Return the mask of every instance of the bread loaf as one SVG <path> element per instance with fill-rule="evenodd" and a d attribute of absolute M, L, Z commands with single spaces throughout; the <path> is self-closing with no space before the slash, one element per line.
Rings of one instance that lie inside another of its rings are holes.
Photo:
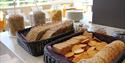
<path fill-rule="evenodd" d="M 54 27 L 45 32 L 45 33 L 40 40 L 49 38 L 53 36 L 53 34 L 57 32 L 61 27 L 59 25 L 58 27 Z"/>
<path fill-rule="evenodd" d="M 66 21 L 61 23 L 57 25 L 56 25 L 47 31 L 46 32 L 41 39 L 46 39 L 60 34 L 68 31 L 72 30 L 73 25 L 72 27 L 73 23 L 69 21 Z"/>
<path fill-rule="evenodd" d="M 31 30 L 27 33 L 26 38 L 29 42 L 34 41 L 42 37 L 45 32 L 51 28 L 57 25 L 57 24 L 61 24 L 59 23 L 49 23 L 47 24 L 41 25 L 31 28 Z"/>
<path fill-rule="evenodd" d="M 60 34 L 71 30 L 73 29 L 73 23 L 70 21 L 64 21 L 66 22 L 62 22 L 50 23 L 42 25 L 36 26 L 32 28 L 31 29 L 26 36 L 26 38 L 29 42 L 33 41 L 38 40 L 46 39 Z"/>
<path fill-rule="evenodd" d="M 95 56 L 89 59 L 84 59 L 77 63 L 112 63 L 113 61 L 114 59 L 115 61 L 115 57 L 116 59 L 118 55 L 124 50 L 125 50 L 125 46 L 124 42 L 120 41 L 121 40 L 118 40 L 114 41 L 108 45 L 104 48 L 99 51 Z"/>

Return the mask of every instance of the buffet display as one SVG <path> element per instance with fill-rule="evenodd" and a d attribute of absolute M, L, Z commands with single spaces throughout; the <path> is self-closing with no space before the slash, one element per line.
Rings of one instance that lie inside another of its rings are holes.
<path fill-rule="evenodd" d="M 82 20 L 84 16 L 83 13 L 84 13 L 83 10 L 78 9 L 74 8 L 69 8 L 69 10 L 64 7 L 64 9 L 59 9 L 62 7 L 55 4 L 53 10 L 49 9 L 50 12 L 49 18 L 45 18 L 49 16 L 45 14 L 47 13 L 43 11 L 45 9 L 39 9 L 39 6 L 37 5 L 37 1 L 34 0 L 34 4 L 36 5 L 37 9 L 31 11 L 31 15 L 29 15 L 29 21 L 31 25 L 31 27 L 27 28 L 25 28 L 25 21 L 26 17 L 23 16 L 22 13 L 20 14 L 16 12 L 15 11 L 17 10 L 15 6 L 16 6 L 16 1 L 13 2 L 14 8 L 13 10 L 14 12 L 9 15 L 7 24 L 9 25 L 9 29 L 12 36 L 16 36 L 19 47 L 20 46 L 28 53 L 35 57 L 43 55 L 44 59 L 43 57 L 45 63 L 121 63 L 124 59 L 125 61 L 125 33 L 123 32 L 116 31 L 113 36 L 109 36 L 104 28 L 99 27 L 95 28 L 93 32 L 87 31 L 87 25 L 86 27 L 82 26 L 85 24 L 80 21 L 81 20 Z M 0 30 L 2 30 L 3 26 L 3 23 L 2 22 Z M 64 21 L 62 20 L 66 18 L 67 20 Z M 69 5 L 73 6 L 72 4 Z"/>
<path fill-rule="evenodd" d="M 62 10 L 60 9 L 55 8 L 51 13 L 50 21 L 48 22 L 47 22 L 45 13 L 41 11 L 38 7 L 36 3 L 35 2 L 38 11 L 34 11 L 32 17 L 34 22 L 32 23 L 34 24 L 32 27 L 28 28 L 24 28 L 24 17 L 21 15 L 14 12 L 14 14 L 10 15 L 8 21 L 8 22 L 10 29 L 11 34 L 14 36 L 16 35 L 18 44 L 25 50 L 30 54 L 34 56 L 39 56 L 44 54 L 44 62 L 47 63 L 118 63 L 122 61 L 121 59 L 124 59 L 125 52 L 125 42 L 120 39 L 119 38 L 106 35 L 107 34 L 104 29 L 98 29 L 96 28 L 95 32 L 89 32 L 81 25 L 76 25 L 76 21 L 78 24 L 83 17 L 83 11 L 76 10 L 72 10 L 68 11 L 67 12 L 66 16 L 68 20 L 62 21 Z M 14 4 L 14 11 L 16 10 Z"/>
<path fill-rule="evenodd" d="M 39 56 L 44 54 L 44 59 L 45 63 L 101 63 L 115 63 L 123 61 L 121 59 L 120 61 L 121 57 L 123 59 L 125 57 L 123 56 L 125 53 L 125 42 L 120 39 L 116 37 L 109 37 L 104 29 L 96 29 L 95 32 L 89 32 L 81 25 L 78 26 L 74 25 L 74 21 L 68 20 L 63 21 L 60 19 L 55 19 L 57 17 L 58 13 L 57 11 L 57 16 L 55 13 L 55 16 L 53 15 L 55 20 L 53 20 L 50 22 L 46 23 L 45 16 L 46 15 L 42 12 L 36 12 L 36 15 L 34 15 L 35 21 L 34 20 L 35 24 L 36 25 L 29 28 L 25 28 L 24 30 L 23 17 L 21 21 L 21 16 L 19 22 L 22 26 L 23 27 L 14 26 L 17 28 L 22 28 L 18 30 L 17 31 L 17 40 L 19 45 L 30 54 L 34 56 Z M 11 23 L 15 18 L 14 16 L 14 19 L 9 19 Z M 16 25 L 18 24 L 13 24 Z M 15 31 L 14 33 L 16 33 Z M 120 59 L 118 59 L 119 57 Z M 77 28 L 79 29 L 76 29 Z"/>

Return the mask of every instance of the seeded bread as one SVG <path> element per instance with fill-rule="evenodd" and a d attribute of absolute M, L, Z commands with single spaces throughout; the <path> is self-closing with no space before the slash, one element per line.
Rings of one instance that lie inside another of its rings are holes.
<path fill-rule="evenodd" d="M 50 23 L 37 26 L 36 26 L 32 28 L 31 29 L 26 36 L 26 39 L 30 42 L 37 40 L 47 39 L 48 38 L 58 35 L 67 31 L 72 30 L 73 26 L 73 23 L 70 21 L 64 21 L 66 22 L 62 22 Z"/>
<path fill-rule="evenodd" d="M 51 37 L 56 36 L 62 33 L 72 30 L 73 25 L 72 27 L 73 23 L 72 22 L 66 21 L 64 22 L 60 23 L 62 24 L 56 25 L 55 26 L 55 27 L 50 28 L 52 29 L 47 30 L 45 34 L 43 35 L 41 39 L 46 39 Z"/>
<path fill-rule="evenodd" d="M 55 26 L 60 23 L 50 23 L 48 24 L 47 24 L 36 26 L 32 28 L 31 29 L 26 36 L 26 38 L 29 42 L 34 41 L 41 38 L 44 34 L 46 31 Z"/>

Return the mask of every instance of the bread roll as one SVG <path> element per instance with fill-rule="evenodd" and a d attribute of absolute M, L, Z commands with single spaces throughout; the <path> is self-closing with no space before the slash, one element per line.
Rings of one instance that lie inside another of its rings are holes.
<path fill-rule="evenodd" d="M 84 62 L 89 63 L 106 63 L 103 61 L 105 60 L 98 56 L 93 57 L 95 58 L 86 59 L 86 61 L 81 63 L 86 63 Z"/>
<path fill-rule="evenodd" d="M 116 40 L 114 41 L 110 44 L 108 45 L 112 48 L 114 49 L 112 50 L 116 50 L 118 53 L 122 52 L 123 49 L 125 49 L 125 43 L 119 40 Z"/>

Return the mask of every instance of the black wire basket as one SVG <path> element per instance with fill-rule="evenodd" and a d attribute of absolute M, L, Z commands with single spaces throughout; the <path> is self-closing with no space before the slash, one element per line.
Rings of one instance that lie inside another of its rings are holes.
<path fill-rule="evenodd" d="M 28 32 L 29 32 L 31 28 L 28 28 L 17 32 L 17 41 L 20 46 L 29 53 L 34 56 L 38 56 L 43 55 L 44 51 L 43 53 L 44 49 L 44 46 L 47 44 L 52 42 L 53 41 L 66 36 L 66 35 L 70 35 L 70 34 L 74 33 L 74 28 L 72 28 L 72 29 L 68 31 L 57 35 L 47 39 L 43 40 L 41 40 L 29 42 L 24 38 Z"/>

